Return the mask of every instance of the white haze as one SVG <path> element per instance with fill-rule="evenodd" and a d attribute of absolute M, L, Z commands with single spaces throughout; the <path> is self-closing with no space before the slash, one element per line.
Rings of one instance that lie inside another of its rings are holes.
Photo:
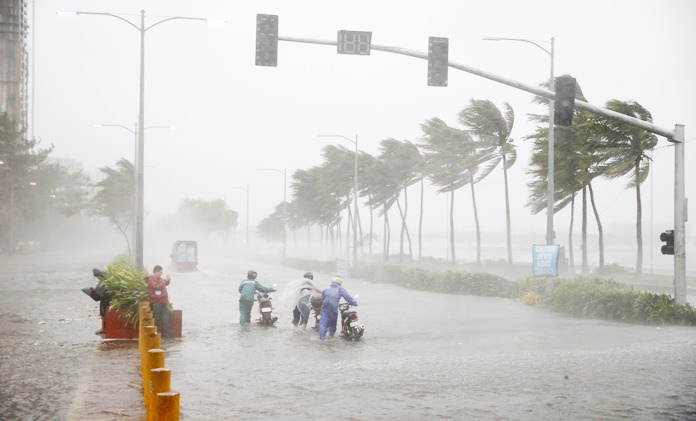
<path fill-rule="evenodd" d="M 686 125 L 686 197 L 696 197 L 694 170 L 688 163 L 696 160 L 696 112 L 693 99 L 696 95 L 695 2 L 681 1 L 468 1 L 440 0 L 425 2 L 369 1 L 334 2 L 305 0 L 240 2 L 149 0 L 58 1 L 36 2 L 34 51 L 33 134 L 45 144 L 55 144 L 54 157 L 75 159 L 92 175 L 98 176 L 97 169 L 133 155 L 133 135 L 119 128 L 94 128 L 94 124 L 117 124 L 132 128 L 137 119 L 139 78 L 139 33 L 120 20 L 103 16 L 58 17 L 56 11 L 73 10 L 122 14 L 138 26 L 142 8 L 148 25 L 169 16 L 218 17 L 228 20 L 223 27 L 181 20 L 164 23 L 146 32 L 146 126 L 173 125 L 178 131 L 146 130 L 145 164 L 146 230 L 162 216 L 175 211 L 182 198 L 223 199 L 240 214 L 238 234 L 243 233 L 246 222 L 245 192 L 237 187 L 250 187 L 250 224 L 252 228 L 283 200 L 283 178 L 281 172 L 260 169 L 286 170 L 289 185 L 293 171 L 321 164 L 321 148 L 330 142 L 352 148 L 350 141 L 318 137 L 319 133 L 357 137 L 360 149 L 377 156 L 380 141 L 389 137 L 417 142 L 421 137 L 420 123 L 436 116 L 457 127 L 456 115 L 473 99 L 489 99 L 498 105 L 509 101 L 517 116 L 513 134 L 520 158 L 510 174 L 513 234 L 544 243 L 546 214 L 532 215 L 526 207 L 530 147 L 523 139 L 534 130 L 525 115 L 546 113 L 546 109 L 530 103 L 533 95 L 450 68 L 448 88 L 426 87 L 427 62 L 419 59 L 377 51 L 366 57 L 338 55 L 332 46 L 279 42 L 278 68 L 254 67 L 255 19 L 257 12 L 280 15 L 280 36 L 334 40 L 339 29 L 373 31 L 373 43 L 427 52 L 428 36 L 449 37 L 450 59 L 534 86 L 549 78 L 549 56 L 531 44 L 482 41 L 485 36 L 524 38 L 544 42 L 555 36 L 555 75 L 570 74 L 578 80 L 589 103 L 601 106 L 609 99 L 635 100 L 649 110 L 657 126 Z M 658 233 L 673 226 L 674 153 L 668 142 L 661 137 L 654 158 L 654 175 L 642 186 L 645 257 L 659 249 Z M 627 179 L 594 182 L 597 203 L 607 236 L 627 235 L 607 246 L 634 249 L 635 190 L 626 190 Z M 476 186 L 482 232 L 504 233 L 503 172 L 498 171 Z M 447 197 L 427 189 L 424 226 L 429 233 L 447 232 Z M 456 229 L 462 233 L 474 230 L 469 188 L 456 192 Z M 569 216 L 567 208 L 555 217 L 557 238 L 566 244 Z M 416 231 L 418 189 L 409 190 L 412 237 Z M 696 247 L 693 230 L 687 223 L 687 251 Z M 656 266 L 670 267 L 672 259 L 656 255 Z M 596 224 L 590 214 L 589 233 L 596 234 Z M 576 231 L 580 231 L 579 206 L 576 210 Z M 391 238 L 399 237 L 395 221 Z"/>

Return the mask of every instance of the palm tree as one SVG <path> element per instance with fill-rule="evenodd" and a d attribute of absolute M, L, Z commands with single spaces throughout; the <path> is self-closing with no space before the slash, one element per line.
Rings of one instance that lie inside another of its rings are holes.
<path fill-rule="evenodd" d="M 362 188 L 360 194 L 367 197 L 367 204 L 371 209 L 375 207 L 381 207 L 380 214 L 384 217 L 383 232 L 383 260 L 389 260 L 390 238 L 390 230 L 388 212 L 397 200 L 401 189 L 401 181 L 398 175 L 393 171 L 389 158 L 385 159 L 385 151 L 379 158 L 363 159 L 361 157 L 363 173 L 360 180 Z"/>
<path fill-rule="evenodd" d="M 554 178 L 555 184 L 553 214 L 570 205 L 571 216 L 574 216 L 574 206 L 576 194 L 582 190 L 584 198 L 592 180 L 601 175 L 599 164 L 601 158 L 598 153 L 598 142 L 592 131 L 591 113 L 575 109 L 573 125 L 568 127 L 558 126 L 554 128 L 555 150 Z M 534 142 L 528 173 L 533 175 L 533 180 L 529 183 L 530 195 L 527 205 L 534 215 L 546 209 L 547 202 L 548 150 L 548 115 L 540 115 L 530 114 L 529 118 L 539 124 L 534 133 L 524 138 Z M 589 272 L 586 241 L 587 235 L 586 207 L 588 201 L 582 200 L 582 207 L 582 273 Z M 599 232 L 600 267 L 604 265 L 603 244 L 603 230 L 593 195 L 591 195 L 591 201 Z M 571 226 L 569 230 L 569 260 L 573 262 L 572 227 L 575 218 L 571 218 Z M 576 99 L 585 100 L 581 88 L 577 84 L 576 91 Z M 548 104 L 548 98 L 535 97 L 534 103 Z M 548 82 L 541 85 L 548 88 Z"/>
<path fill-rule="evenodd" d="M 479 139 L 479 144 L 495 150 L 496 154 L 491 154 L 489 162 L 478 177 L 482 178 L 486 176 L 502 161 L 502 167 L 504 178 L 504 189 L 506 213 L 506 235 L 508 264 L 512 264 L 511 223 L 508 178 L 508 169 L 512 167 L 516 161 L 517 153 L 510 136 L 514 123 L 514 112 L 511 106 L 505 101 L 504 105 L 505 113 L 503 114 L 490 100 L 476 100 L 472 99 L 469 106 L 459 113 L 459 121 L 465 126 L 469 127 Z"/>
<path fill-rule="evenodd" d="M 412 259 L 412 246 L 410 236 L 406 222 L 408 207 L 408 187 L 421 179 L 423 159 L 416 145 L 408 141 L 400 141 L 391 138 L 382 140 L 380 147 L 381 153 L 378 158 L 383 161 L 391 178 L 395 181 L 404 195 L 404 204 L 402 208 L 399 198 L 399 194 L 397 192 L 396 202 L 402 222 L 401 226 L 400 245 L 400 255 L 403 259 L 404 249 L 404 235 L 407 239 L 409 248 L 409 258 Z"/>
<path fill-rule="evenodd" d="M 450 245 L 452 252 L 452 264 L 456 262 L 454 242 L 454 191 L 466 185 L 471 183 L 473 190 L 474 177 L 480 163 L 486 161 L 478 155 L 476 145 L 469 132 L 450 127 L 440 119 L 434 118 L 427 121 L 421 125 L 424 135 L 424 141 L 420 146 L 424 153 L 428 168 L 429 178 L 435 186 L 439 186 L 438 193 L 449 192 L 451 197 L 450 208 Z"/>
<path fill-rule="evenodd" d="M 636 188 L 636 239 L 637 245 L 636 268 L 636 274 L 642 274 L 643 245 L 642 240 L 642 209 L 640 185 L 647 179 L 650 168 L 649 164 L 650 158 L 647 152 L 653 149 L 657 143 L 657 136 L 646 131 L 607 117 L 596 115 L 593 119 L 593 130 L 603 141 L 603 146 L 601 151 L 603 176 L 612 179 L 628 175 L 630 179 L 627 188 Z M 651 113 L 636 101 L 622 101 L 614 99 L 607 101 L 605 108 L 649 122 L 653 122 Z"/>
<path fill-rule="evenodd" d="M 105 176 L 96 186 L 98 190 L 94 198 L 94 211 L 97 215 L 106 217 L 121 233 L 125 239 L 129 254 L 131 253 L 127 230 L 134 218 L 135 182 L 135 170 L 133 164 L 122 157 L 116 164 L 116 168 L 107 167 L 103 167 L 99 169 Z"/>

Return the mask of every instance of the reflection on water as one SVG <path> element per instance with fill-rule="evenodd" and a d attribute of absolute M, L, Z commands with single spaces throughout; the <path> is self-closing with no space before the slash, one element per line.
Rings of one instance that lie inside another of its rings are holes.
<path fill-rule="evenodd" d="M 270 419 L 296 420 L 335 417 L 350 420 L 381 419 L 494 419 L 499 420 L 696 419 L 696 332 L 695 328 L 639 326 L 571 318 L 522 305 L 519 301 L 429 293 L 346 279 L 343 285 L 353 294 L 360 294 L 359 316 L 368 329 L 360 342 L 347 342 L 338 337 L 322 343 L 315 331 L 300 332 L 293 330 L 291 308 L 273 297 L 279 319 L 275 328 L 238 326 L 238 279 L 220 273 L 246 273 L 246 264 L 195 273 L 173 274 L 169 294 L 176 307 L 183 309 L 183 339 L 164 340 L 165 364 L 172 372 L 172 389 L 181 393 L 181 420 Z M 143 412 L 137 345 L 135 341 L 101 341 L 93 333 L 99 324 L 97 307 L 78 290 L 92 283 L 90 272 L 50 272 L 25 268 L 0 280 L 0 420 L 101 420 L 142 419 Z M 283 285 L 302 274 L 257 265 L 262 283 Z M 317 274 L 318 286 L 328 286 L 328 274 Z"/>

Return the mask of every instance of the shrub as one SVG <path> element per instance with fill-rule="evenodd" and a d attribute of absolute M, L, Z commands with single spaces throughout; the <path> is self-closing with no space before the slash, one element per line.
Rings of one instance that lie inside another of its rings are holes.
<path fill-rule="evenodd" d="M 126 319 L 128 323 L 133 326 L 137 326 L 139 315 L 139 303 L 148 300 L 146 284 L 144 280 L 145 274 L 137 272 L 134 267 L 123 261 L 116 261 L 108 266 L 105 271 L 106 275 L 104 282 L 105 288 L 111 297 L 110 304 L 110 308 L 119 310 L 122 318 Z"/>

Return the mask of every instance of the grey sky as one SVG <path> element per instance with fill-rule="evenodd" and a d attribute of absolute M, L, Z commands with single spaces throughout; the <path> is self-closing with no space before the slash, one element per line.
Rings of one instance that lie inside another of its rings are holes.
<path fill-rule="evenodd" d="M 588 1 L 469 1 L 439 0 L 424 2 L 382 1 L 263 1 L 245 2 L 148 0 L 90 1 L 62 0 L 36 2 L 35 136 L 55 145 L 54 156 L 76 158 L 90 172 L 133 154 L 133 135 L 124 130 L 92 127 L 98 123 L 133 126 L 137 119 L 139 32 L 117 19 L 99 16 L 60 17 L 56 11 L 71 10 L 117 13 L 139 25 L 139 10 L 146 9 L 148 25 L 169 16 L 218 17 L 228 20 L 223 27 L 192 21 L 169 21 L 146 32 L 146 126 L 175 125 L 179 131 L 147 130 L 145 154 L 146 224 L 157 216 L 173 211 L 183 197 L 207 199 L 223 198 L 244 217 L 244 192 L 230 186 L 250 186 L 252 225 L 269 214 L 282 199 L 282 175 L 261 168 L 287 169 L 289 183 L 292 172 L 319 164 L 321 148 L 329 142 L 353 148 L 346 140 L 318 138 L 318 134 L 358 135 L 360 149 L 376 155 L 380 140 L 390 137 L 419 141 L 421 123 L 436 116 L 455 126 L 457 113 L 473 98 L 511 103 L 517 117 L 513 133 L 520 156 L 511 176 L 513 231 L 538 233 L 543 243 L 546 215 L 532 216 L 526 207 L 529 144 L 521 139 L 533 130 L 525 115 L 547 111 L 530 103 L 533 95 L 450 68 L 449 88 L 426 87 L 427 61 L 378 51 L 367 57 L 336 55 L 335 47 L 279 42 L 278 68 L 254 67 L 255 16 L 258 12 L 280 15 L 280 35 L 334 40 L 339 29 L 373 31 L 373 43 L 427 52 L 428 36 L 449 37 L 450 59 L 535 86 L 548 78 L 549 56 L 530 44 L 481 41 L 484 36 L 524 38 L 544 43 L 555 37 L 555 75 L 570 74 L 576 78 L 589 102 L 601 106 L 609 99 L 636 100 L 653 113 L 654 123 L 662 127 L 686 124 L 686 197 L 696 197 L 693 167 L 688 164 L 696 159 L 696 77 L 696 25 L 696 3 L 688 0 Z M 650 223 L 652 205 L 656 232 L 670 227 L 673 219 L 673 148 L 661 137 L 654 163 L 655 174 L 643 187 L 644 223 Z M 606 228 L 635 224 L 635 192 L 625 190 L 626 179 L 596 183 L 596 198 Z M 501 231 L 503 218 L 502 173 L 498 171 L 477 186 L 483 231 Z M 446 198 L 430 191 L 426 225 L 432 230 L 445 231 Z M 469 188 L 457 193 L 458 230 L 473 229 Z M 565 210 L 556 217 L 557 236 L 566 238 L 569 212 Z M 660 242 L 647 233 L 645 248 Z M 687 223 L 687 246 L 694 234 Z"/>

